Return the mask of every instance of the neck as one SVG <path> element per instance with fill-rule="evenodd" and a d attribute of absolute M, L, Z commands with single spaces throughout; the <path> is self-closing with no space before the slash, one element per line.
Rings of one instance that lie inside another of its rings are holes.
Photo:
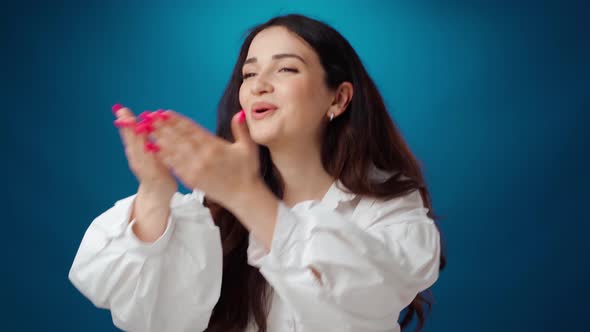
<path fill-rule="evenodd" d="M 326 172 L 321 162 L 320 148 L 312 149 L 307 146 L 300 145 L 287 148 L 269 148 L 272 160 L 279 171 L 285 184 L 283 201 L 287 206 L 291 207 L 302 201 L 311 200 L 321 200 L 334 182 L 336 180 Z"/>

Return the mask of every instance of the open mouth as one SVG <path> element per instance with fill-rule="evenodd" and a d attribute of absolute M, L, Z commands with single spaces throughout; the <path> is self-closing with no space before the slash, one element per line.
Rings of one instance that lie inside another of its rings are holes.
<path fill-rule="evenodd" d="M 277 109 L 275 108 L 260 108 L 262 109 L 258 109 L 253 112 L 252 113 L 252 118 L 256 120 L 259 120 L 264 118 L 268 116 L 273 113 Z"/>
<path fill-rule="evenodd" d="M 259 109 L 255 111 L 255 113 L 260 114 L 264 113 L 273 109 L 268 108 L 262 108 L 264 109 Z"/>

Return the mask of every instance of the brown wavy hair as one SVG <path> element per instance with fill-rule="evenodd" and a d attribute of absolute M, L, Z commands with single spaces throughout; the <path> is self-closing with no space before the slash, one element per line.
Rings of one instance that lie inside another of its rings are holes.
<path fill-rule="evenodd" d="M 281 26 L 296 34 L 308 43 L 318 55 L 325 72 L 325 85 L 334 90 L 344 81 L 352 82 L 354 94 L 345 112 L 331 122 L 324 132 L 321 153 L 321 160 L 326 171 L 354 193 L 385 199 L 398 197 L 419 189 L 425 206 L 429 209 L 428 216 L 437 222 L 438 217 L 434 215 L 429 194 L 419 164 L 387 112 L 381 95 L 349 42 L 333 28 L 322 22 L 299 14 L 291 14 L 273 18 L 248 30 L 230 79 L 218 106 L 216 135 L 234 143 L 231 128 L 231 117 L 240 110 L 239 91 L 242 80 L 241 69 L 246 58 L 251 42 L 260 31 L 273 26 Z M 216 225 L 220 228 L 223 251 L 223 269 L 221 295 L 212 313 L 207 332 L 236 332 L 245 330 L 250 320 L 254 319 L 261 331 L 265 332 L 270 300 L 271 289 L 258 269 L 247 264 L 248 231 L 227 209 L 205 197 L 204 203 L 210 210 Z M 272 161 L 267 147 L 259 145 L 260 173 L 266 184 L 279 200 L 283 197 L 284 181 Z M 420 331 L 433 302 L 432 293 L 429 289 L 418 294 L 405 311 L 400 323 L 402 329 L 406 328 L 416 315 L 418 319 L 415 331 Z M 396 174 L 384 182 L 375 184 L 368 176 L 371 163 L 380 169 Z M 440 271 L 445 267 L 444 245 L 440 258 Z"/>

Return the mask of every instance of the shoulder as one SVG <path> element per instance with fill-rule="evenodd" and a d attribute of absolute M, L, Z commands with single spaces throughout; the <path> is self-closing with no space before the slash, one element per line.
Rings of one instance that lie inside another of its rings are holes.
<path fill-rule="evenodd" d="M 369 197 L 365 198 L 368 202 L 367 204 L 370 209 L 378 211 L 382 215 L 394 212 L 398 213 L 402 213 L 406 211 L 420 209 L 424 209 L 424 202 L 420 190 L 416 188 L 390 199 Z M 390 178 L 398 175 L 399 171 L 385 171 L 378 168 L 374 165 L 371 165 L 369 174 L 369 178 L 374 181 L 380 182 L 384 182 Z M 399 180 L 409 180 L 410 178 L 402 174 L 399 178 Z"/>
<path fill-rule="evenodd" d="M 383 221 L 390 222 L 401 222 L 416 218 L 425 219 L 430 219 L 427 215 L 429 209 L 424 206 L 423 200 L 419 190 L 417 189 L 410 192 L 394 198 L 388 199 L 365 196 L 361 196 L 354 210 L 353 217 L 361 227 L 366 228 Z"/>
<path fill-rule="evenodd" d="M 424 203 L 420 190 L 416 189 L 412 189 L 411 191 L 393 198 L 388 199 L 382 198 L 368 198 L 371 203 L 371 208 L 380 211 L 382 214 L 387 213 L 396 212 L 401 213 L 405 211 L 417 209 L 421 208 L 425 208 Z"/>

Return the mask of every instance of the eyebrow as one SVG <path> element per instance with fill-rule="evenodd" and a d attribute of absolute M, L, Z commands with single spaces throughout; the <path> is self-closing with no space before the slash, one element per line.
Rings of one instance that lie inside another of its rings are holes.
<path fill-rule="evenodd" d="M 276 54 L 272 56 L 272 59 L 275 60 L 292 57 L 292 58 L 296 58 L 298 59 L 305 64 L 306 64 L 305 60 L 300 56 L 295 54 L 287 53 L 279 53 L 281 54 Z M 247 59 L 244 63 L 244 65 L 257 62 L 257 58 L 255 57 L 254 57 Z"/>

